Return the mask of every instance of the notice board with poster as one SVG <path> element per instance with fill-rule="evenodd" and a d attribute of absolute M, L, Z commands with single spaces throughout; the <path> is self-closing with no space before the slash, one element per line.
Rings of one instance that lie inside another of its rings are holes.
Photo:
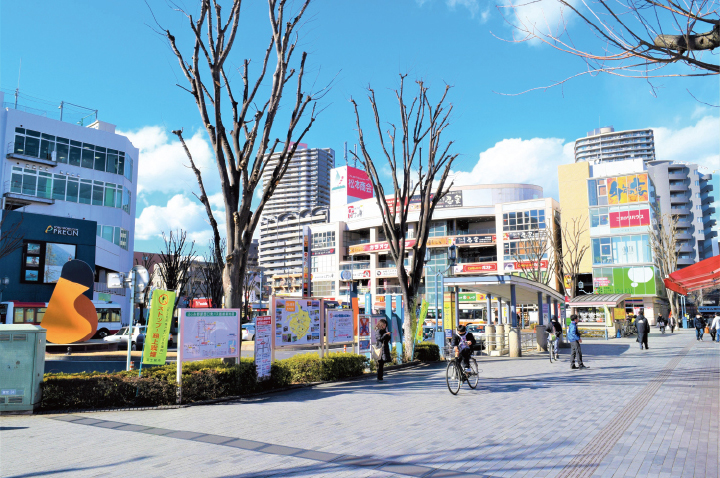
<path fill-rule="evenodd" d="M 354 330 L 353 311 L 348 309 L 332 309 L 327 311 L 327 340 L 329 344 L 344 343 L 354 342 Z"/>
<path fill-rule="evenodd" d="M 254 354 L 257 376 L 257 380 L 261 381 L 270 378 L 271 373 L 272 355 L 272 316 L 260 316 L 255 319 Z"/>
<path fill-rule="evenodd" d="M 180 332 L 178 348 L 178 352 L 181 356 L 178 361 L 189 361 L 216 358 L 239 357 L 240 309 L 180 309 Z"/>
<path fill-rule="evenodd" d="M 370 315 L 366 314 L 363 314 L 358 317 L 359 350 L 359 354 L 370 353 L 371 351 L 371 345 L 376 345 L 376 333 L 378 320 L 385 319 L 385 315 L 377 314 Z"/>
<path fill-rule="evenodd" d="M 324 331 L 324 326 L 322 318 L 322 301 L 317 299 L 287 299 L 273 297 L 274 344 L 275 348 L 299 345 L 316 345 L 320 346 Z"/>

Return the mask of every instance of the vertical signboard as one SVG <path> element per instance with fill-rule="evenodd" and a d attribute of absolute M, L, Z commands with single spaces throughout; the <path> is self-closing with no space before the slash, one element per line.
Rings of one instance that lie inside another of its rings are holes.
<path fill-rule="evenodd" d="M 271 316 L 260 316 L 256 318 L 254 355 L 258 382 L 270 378 L 272 358 L 272 320 Z"/>
<path fill-rule="evenodd" d="M 311 240 L 312 238 L 309 226 L 303 226 L 303 253 L 302 276 L 302 298 L 309 298 L 311 295 L 310 266 L 311 268 Z"/>
<path fill-rule="evenodd" d="M 169 331 L 172 320 L 172 313 L 175 300 L 175 293 L 168 291 L 158 289 L 153 292 L 152 297 L 151 307 L 143 352 L 143 364 L 161 365 L 165 365 Z"/>
<path fill-rule="evenodd" d="M 327 310 L 327 341 L 329 344 L 354 342 L 354 336 L 353 311 L 346 309 Z"/>
<path fill-rule="evenodd" d="M 320 345 L 323 332 L 321 313 L 321 301 L 306 299 L 282 299 L 274 298 L 274 343 L 275 347 L 299 345 Z"/>

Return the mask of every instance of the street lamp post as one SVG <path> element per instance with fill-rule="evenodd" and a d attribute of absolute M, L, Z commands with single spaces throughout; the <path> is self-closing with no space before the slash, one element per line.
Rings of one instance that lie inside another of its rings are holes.
<path fill-rule="evenodd" d="M 439 314 L 439 304 L 438 281 L 438 276 L 440 277 L 442 286 L 441 287 L 441 291 L 444 295 L 445 286 L 444 285 L 444 274 L 454 266 L 456 261 L 456 252 L 457 248 L 453 243 L 448 249 L 448 267 L 443 271 L 438 271 L 435 275 L 435 310 L 436 326 L 435 341 L 441 348 L 443 350 L 442 346 L 444 343 L 443 322 L 441 322 Z M 444 296 L 443 298 L 443 310 L 444 308 Z M 443 316 L 443 321 L 446 319 Z"/>

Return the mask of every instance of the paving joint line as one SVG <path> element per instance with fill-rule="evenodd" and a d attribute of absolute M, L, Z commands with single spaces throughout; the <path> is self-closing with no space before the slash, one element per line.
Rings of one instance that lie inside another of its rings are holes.
<path fill-rule="evenodd" d="M 135 433 L 143 433 L 162 437 L 229 447 L 278 456 L 292 457 L 342 466 L 370 469 L 419 478 L 495 478 L 490 475 L 469 473 L 425 465 L 400 462 L 365 456 L 360 456 L 332 453 L 261 442 L 235 437 L 230 437 L 199 432 L 176 430 L 105 420 L 88 418 L 74 415 L 60 415 L 49 419 L 110 430 L 125 431 Z M 141 431 L 132 427 L 145 427 Z"/>

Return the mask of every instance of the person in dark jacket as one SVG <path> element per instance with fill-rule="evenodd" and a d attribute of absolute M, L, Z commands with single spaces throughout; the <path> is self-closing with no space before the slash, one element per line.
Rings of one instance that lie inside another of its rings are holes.
<path fill-rule="evenodd" d="M 376 346 L 382 349 L 380 358 L 377 363 L 377 381 L 383 381 L 383 376 L 384 362 L 391 362 L 391 354 L 389 344 L 391 339 L 391 335 L 387 328 L 387 321 L 384 319 L 380 319 L 376 326 Z"/>
<path fill-rule="evenodd" d="M 669 313 L 668 320 L 668 324 L 670 328 L 671 332 L 671 334 L 674 333 L 674 329 L 675 329 L 677 325 L 675 317 L 672 315 L 672 311 L 670 312 Z"/>
<path fill-rule="evenodd" d="M 553 354 L 556 360 L 559 359 L 559 346 L 560 340 L 562 336 L 562 326 L 559 322 L 557 316 L 553 316 L 551 322 L 548 327 L 548 332 L 554 335 L 555 339 L 552 341 L 553 347 Z"/>
<path fill-rule="evenodd" d="M 640 309 L 639 313 L 636 320 L 636 326 L 638 334 L 638 341 L 640 344 L 640 348 L 642 351 L 643 347 L 648 350 L 648 337 L 650 326 L 648 321 L 644 315 L 644 309 Z"/>
<path fill-rule="evenodd" d="M 461 324 L 457 326 L 456 333 L 453 334 L 451 344 L 455 353 L 456 360 L 462 360 L 462 364 L 466 372 L 470 372 L 470 365 L 469 360 L 472 354 L 473 347 L 476 342 L 472 333 L 468 333 L 465 325 Z"/>
<path fill-rule="evenodd" d="M 662 334 L 663 333 L 664 334 L 665 333 L 666 323 L 667 325 L 666 321 L 662 315 L 663 314 L 658 314 L 657 321 L 657 323 Z"/>
<path fill-rule="evenodd" d="M 702 315 L 701 314 L 697 314 L 697 316 L 694 321 L 694 323 L 696 330 L 696 339 L 697 341 L 701 341 L 703 340 L 704 330 L 705 326 L 706 328 L 706 323 Z"/>

